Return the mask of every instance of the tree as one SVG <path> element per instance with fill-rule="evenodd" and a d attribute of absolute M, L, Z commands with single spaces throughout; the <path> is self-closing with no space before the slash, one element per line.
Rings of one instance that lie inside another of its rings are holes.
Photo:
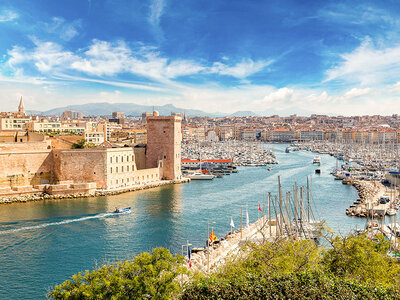
<path fill-rule="evenodd" d="M 357 236 L 350 235 L 346 237 L 336 237 L 329 240 L 332 247 L 328 249 L 324 255 L 322 262 L 325 271 L 340 277 L 358 281 L 379 283 L 385 285 L 400 284 L 400 265 L 398 261 L 390 257 L 388 253 L 390 246 L 390 242 L 380 235 L 370 240 L 365 234 Z"/>
<path fill-rule="evenodd" d="M 85 148 L 86 144 L 86 143 L 85 139 L 81 139 L 83 140 L 78 140 L 76 144 L 75 142 L 72 146 L 72 149 L 81 149 Z"/>
<path fill-rule="evenodd" d="M 98 269 L 91 272 L 86 271 L 84 275 L 80 273 L 73 275 L 72 280 L 68 280 L 61 284 L 56 286 L 47 296 L 51 299 L 170 299 L 174 296 L 179 294 L 181 287 L 177 279 L 180 274 L 186 273 L 186 268 L 182 267 L 183 258 L 180 256 L 173 256 L 166 248 L 156 248 L 150 253 L 143 253 L 139 255 L 132 261 L 127 261 L 111 265 L 105 265 Z"/>

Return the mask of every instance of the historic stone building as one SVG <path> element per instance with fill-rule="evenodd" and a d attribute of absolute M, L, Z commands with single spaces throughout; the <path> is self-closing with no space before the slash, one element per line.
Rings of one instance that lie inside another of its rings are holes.
<path fill-rule="evenodd" d="M 152 116 L 147 116 L 147 138 L 146 161 L 146 168 L 156 168 L 161 160 L 162 164 L 162 173 L 161 178 L 171 180 L 181 179 L 182 176 L 181 171 L 181 143 L 182 139 L 181 126 L 181 118 L 178 116 L 159 116 L 157 111 L 155 111 Z"/>
<path fill-rule="evenodd" d="M 51 147 L 51 142 L 47 139 L 41 141 L 13 143 L 0 143 L 0 195 L 43 191 L 58 193 L 70 192 L 74 189 L 82 191 L 97 189 L 110 190 L 123 189 L 139 185 L 143 185 L 163 180 L 181 180 L 180 164 L 181 156 L 181 118 L 174 116 L 162 117 L 155 112 L 148 120 L 148 142 L 146 147 L 135 147 L 112 148 L 111 144 L 101 145 L 97 148 L 81 149 L 55 149 Z"/>

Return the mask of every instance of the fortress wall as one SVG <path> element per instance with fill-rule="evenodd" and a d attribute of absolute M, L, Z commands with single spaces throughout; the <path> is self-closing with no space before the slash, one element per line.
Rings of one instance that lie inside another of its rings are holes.
<path fill-rule="evenodd" d="M 72 181 L 76 183 L 89 182 L 94 182 L 97 184 L 97 188 L 106 188 L 107 183 L 106 180 L 106 151 L 102 149 L 85 149 L 63 150 L 57 149 L 53 150 L 54 168 L 54 176 L 57 181 Z"/>
<path fill-rule="evenodd" d="M 54 178 L 52 170 L 53 166 L 53 162 L 51 152 L 51 150 L 45 150 L 43 151 L 29 151 L 14 153 L 0 152 L 0 187 L 11 187 L 33 185 L 37 185 L 45 182 L 50 183 L 54 182 Z"/>
<path fill-rule="evenodd" d="M 146 168 L 146 148 L 132 148 L 134 149 L 135 159 L 137 170 L 141 170 Z"/>

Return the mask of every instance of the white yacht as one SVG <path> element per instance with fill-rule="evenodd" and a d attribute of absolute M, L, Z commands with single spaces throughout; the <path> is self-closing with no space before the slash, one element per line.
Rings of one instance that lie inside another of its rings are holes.
<path fill-rule="evenodd" d="M 196 173 L 191 173 L 186 176 L 186 177 L 191 179 L 192 180 L 211 180 L 215 178 L 215 176 L 210 174 L 205 174 L 198 172 L 194 172 Z"/>
<path fill-rule="evenodd" d="M 321 158 L 319 156 L 315 156 L 313 159 L 313 164 L 321 164 Z"/>

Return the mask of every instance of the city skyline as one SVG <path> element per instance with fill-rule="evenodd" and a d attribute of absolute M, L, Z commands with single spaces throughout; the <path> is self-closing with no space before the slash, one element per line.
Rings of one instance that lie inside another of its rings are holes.
<path fill-rule="evenodd" d="M 242 110 L 281 115 L 318 113 L 339 115 L 392 114 L 400 109 L 397 99 L 400 93 L 400 50 L 398 28 L 399 5 L 394 1 L 387 1 L 384 5 L 370 1 L 359 3 L 350 1 L 315 3 L 311 1 L 304 2 L 280 1 L 243 3 L 238 1 L 181 3 L 177 1 L 155 0 L 145 4 L 138 1 L 91 1 L 59 2 L 43 1 L 39 4 L 22 1 L 1 1 L 0 9 L 0 38 L 0 111 L 11 111 L 14 107 L 14 101 L 23 95 L 27 109 L 46 110 L 71 104 L 106 102 L 157 105 L 173 104 L 178 107 L 203 110 L 209 112 L 233 113 Z"/>

